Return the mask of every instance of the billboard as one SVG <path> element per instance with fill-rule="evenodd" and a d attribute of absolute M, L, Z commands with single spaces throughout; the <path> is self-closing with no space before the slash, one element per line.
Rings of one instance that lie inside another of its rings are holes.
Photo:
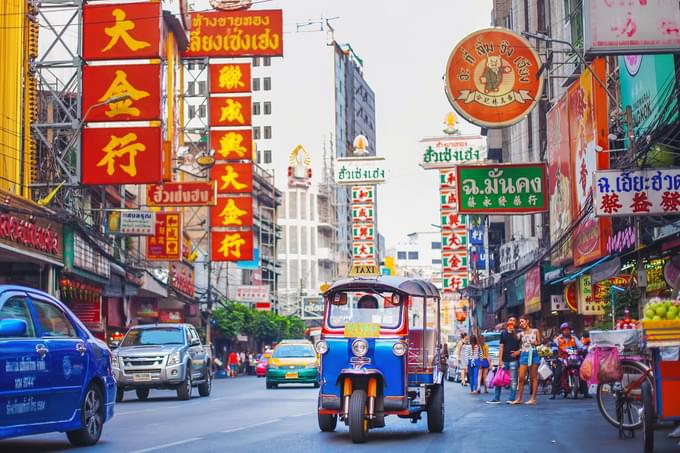
<path fill-rule="evenodd" d="M 448 135 L 448 136 L 421 139 L 422 148 L 421 146 L 422 157 L 420 166 L 427 169 L 436 168 L 449 168 L 459 164 L 472 163 L 486 160 L 487 156 L 487 151 L 486 138 L 479 136 L 459 136 Z"/>
<path fill-rule="evenodd" d="M 680 211 L 680 169 L 670 168 L 672 169 L 647 169 L 630 171 L 624 170 L 611 170 L 594 172 L 594 203 L 596 216 L 608 217 L 616 215 L 677 215 Z"/>
<path fill-rule="evenodd" d="M 584 28 L 584 48 L 586 53 L 603 55 L 678 52 L 680 48 L 680 11 L 677 0 L 631 1 L 596 0 L 584 0 L 583 6 Z"/>
<path fill-rule="evenodd" d="M 595 170 L 608 169 L 608 153 L 596 151 L 599 146 L 604 150 L 608 149 L 608 100 L 603 88 L 597 84 L 590 71 L 585 71 L 576 82 L 570 86 L 567 93 L 568 101 L 569 133 L 571 149 L 572 181 L 572 211 L 575 219 L 579 219 L 579 213 L 587 210 Z M 606 239 L 611 233 L 611 220 L 607 218 L 597 219 L 593 212 L 580 219 L 573 235 L 573 258 L 575 266 L 580 266 L 604 256 L 606 252 Z M 605 61 L 597 58 L 591 66 L 601 80 L 605 80 Z"/>
<path fill-rule="evenodd" d="M 547 114 L 547 148 L 550 214 L 550 239 L 551 245 L 555 244 L 565 235 L 572 223 L 573 216 L 571 189 L 572 170 L 569 137 L 569 123 L 567 97 L 565 93 Z M 566 239 L 559 248 L 554 249 L 551 255 L 551 261 L 553 265 L 560 265 L 572 259 L 571 239 Z"/>

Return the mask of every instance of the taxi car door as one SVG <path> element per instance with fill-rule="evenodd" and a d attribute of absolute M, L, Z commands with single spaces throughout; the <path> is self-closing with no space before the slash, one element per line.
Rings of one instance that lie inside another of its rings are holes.
<path fill-rule="evenodd" d="M 47 359 L 50 370 L 50 384 L 54 411 L 58 413 L 59 421 L 71 420 L 80 408 L 87 376 L 89 355 L 85 341 L 79 337 L 78 331 L 64 311 L 54 303 L 35 294 L 31 294 L 31 299 L 40 329 L 41 338 L 48 350 Z"/>
<path fill-rule="evenodd" d="M 10 291 L 0 294 L 0 323 L 4 320 L 23 320 L 26 324 L 25 332 L 20 335 L 14 334 L 0 337 L 0 438 L 15 435 L 22 426 L 57 420 L 52 410 L 49 376 L 49 367 L 45 342 L 38 337 L 27 295 L 19 291 Z"/>

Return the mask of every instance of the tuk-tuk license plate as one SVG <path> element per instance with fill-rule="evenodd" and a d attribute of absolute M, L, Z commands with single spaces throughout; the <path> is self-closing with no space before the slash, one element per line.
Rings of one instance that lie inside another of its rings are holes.
<path fill-rule="evenodd" d="M 285 374 L 285 378 L 288 379 L 297 379 L 298 377 L 298 373 L 296 372 L 288 372 Z"/>
<path fill-rule="evenodd" d="M 144 382 L 151 381 L 151 374 L 149 373 L 137 373 L 133 375 L 133 380 L 136 382 Z"/>

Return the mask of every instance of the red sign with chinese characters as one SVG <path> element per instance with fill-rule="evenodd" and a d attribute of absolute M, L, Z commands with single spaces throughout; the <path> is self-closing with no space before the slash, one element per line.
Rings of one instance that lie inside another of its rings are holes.
<path fill-rule="evenodd" d="M 253 257 L 253 235 L 252 231 L 211 231 L 211 261 L 220 262 L 252 261 Z"/>
<path fill-rule="evenodd" d="M 283 23 L 281 10 L 261 10 L 245 11 L 219 11 L 195 13 L 191 13 L 191 22 L 190 43 L 188 49 L 183 54 L 183 58 L 218 57 L 261 56 L 283 56 Z"/>
<path fill-rule="evenodd" d="M 252 84 L 251 73 L 251 65 L 248 63 L 228 63 L 226 64 L 210 64 L 209 69 L 210 93 L 250 93 Z"/>
<path fill-rule="evenodd" d="M 214 165 L 211 170 L 211 180 L 216 181 L 217 185 L 217 190 L 219 194 L 241 193 L 248 193 L 252 192 L 253 180 L 253 166 L 249 163 L 223 163 Z"/>
<path fill-rule="evenodd" d="M 222 160 L 252 160 L 253 152 L 253 146 L 252 129 L 239 129 L 219 130 L 211 128 L 210 133 L 210 140 L 211 148 L 215 150 L 214 158 L 219 161 Z"/>
<path fill-rule="evenodd" d="M 83 111 L 88 112 L 86 121 L 90 122 L 103 121 L 132 121 L 159 120 L 161 116 L 161 64 L 146 64 L 144 65 L 87 66 L 83 67 Z M 127 99 L 109 103 L 105 105 L 94 105 L 103 103 L 110 99 L 128 95 Z"/>
<path fill-rule="evenodd" d="M 210 126 L 223 126 L 227 127 L 238 126 L 250 126 L 252 123 L 252 100 L 250 96 L 236 96 L 221 97 L 213 96 L 209 98 L 210 118 Z"/>
<path fill-rule="evenodd" d="M 211 227 L 249 227 L 253 225 L 253 204 L 252 197 L 221 197 L 217 199 L 217 205 L 211 208 Z"/>
<path fill-rule="evenodd" d="M 82 184 L 87 185 L 112 185 L 157 183 L 162 180 L 161 167 L 161 127 L 131 127 L 91 128 L 83 128 L 82 137 Z"/>
<path fill-rule="evenodd" d="M 216 202 L 216 184 L 213 180 L 209 182 L 167 182 L 163 184 L 153 184 L 147 186 L 147 195 L 146 202 L 148 206 L 179 206 L 183 207 L 192 206 L 214 206 Z"/>
<path fill-rule="evenodd" d="M 155 235 L 147 238 L 147 250 L 146 259 L 152 261 L 181 261 L 181 236 L 181 213 L 177 212 L 156 212 L 156 220 Z"/>
<path fill-rule="evenodd" d="M 161 38 L 162 14 L 160 2 L 142 2 L 125 4 L 85 4 L 83 8 L 83 57 L 86 61 L 93 60 L 102 60 L 159 58 L 161 54 Z"/>
<path fill-rule="evenodd" d="M 189 297 L 193 297 L 195 292 L 194 277 L 194 270 L 188 265 L 184 263 L 179 262 L 175 263 L 171 263 L 169 268 L 168 285 L 172 288 Z"/>

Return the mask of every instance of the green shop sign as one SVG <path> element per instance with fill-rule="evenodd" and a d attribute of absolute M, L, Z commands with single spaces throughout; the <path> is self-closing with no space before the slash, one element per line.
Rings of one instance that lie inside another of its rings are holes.
<path fill-rule="evenodd" d="M 484 214 L 526 214 L 547 211 L 547 183 L 546 168 L 544 164 L 500 164 L 502 165 L 457 166 L 457 189 L 459 201 L 458 213 Z"/>

